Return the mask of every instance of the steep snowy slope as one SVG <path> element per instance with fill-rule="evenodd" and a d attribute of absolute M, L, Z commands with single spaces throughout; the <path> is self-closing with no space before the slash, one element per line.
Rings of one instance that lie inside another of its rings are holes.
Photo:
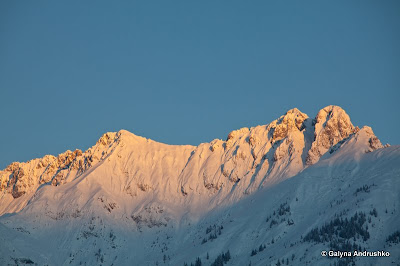
<path fill-rule="evenodd" d="M 0 184 L 1 200 L 0 213 L 17 212 L 23 208 L 41 186 L 45 185 L 59 186 L 74 181 L 78 183 L 82 180 L 91 184 L 95 184 L 112 194 L 123 192 L 140 200 L 146 197 L 164 197 L 173 202 L 189 202 L 198 211 L 198 207 L 202 206 L 205 198 L 214 199 L 214 205 L 226 200 L 237 201 L 245 194 L 249 194 L 261 187 L 270 185 L 293 176 L 315 162 L 332 147 L 359 130 L 353 126 L 348 115 L 338 106 L 328 106 L 320 111 L 314 120 L 310 119 L 296 108 L 289 111 L 278 119 L 265 126 L 239 129 L 230 133 L 226 141 L 218 140 L 196 146 L 177 146 L 167 145 L 143 138 L 123 130 L 117 133 L 107 133 L 91 148 L 84 152 L 77 150 L 73 152 L 68 151 L 56 157 L 50 155 L 24 163 L 13 163 L 0 172 Z M 374 139 L 374 149 L 383 147 L 371 131 L 371 140 Z"/>
<path fill-rule="evenodd" d="M 197 257 L 209 266 L 222 252 L 230 251 L 229 265 L 275 265 L 278 259 L 290 260 L 291 265 L 305 264 L 309 261 L 323 265 L 335 261 L 320 257 L 320 252 L 333 244 L 338 245 L 352 241 L 367 249 L 390 249 L 392 262 L 399 259 L 398 246 L 389 247 L 386 238 L 397 230 L 399 197 L 400 147 L 383 147 L 369 127 L 360 129 L 352 125 L 348 116 L 339 106 L 328 106 L 320 111 L 314 120 L 294 108 L 268 125 L 231 131 L 226 141 L 218 140 L 196 146 L 175 146 L 163 144 L 123 131 L 106 134 L 87 152 L 68 152 L 57 157 L 48 156 L 25 163 L 13 163 L 0 173 L 1 194 L 0 203 L 0 264 L 30 262 L 53 265 L 67 264 L 142 265 L 180 265 L 194 263 Z M 368 220 L 361 225 L 362 230 L 352 235 L 343 233 L 343 237 L 329 235 L 318 242 L 314 232 L 336 217 L 350 218 L 358 211 L 364 212 Z M 371 235 L 361 242 L 362 234 L 366 230 Z M 379 265 L 379 259 L 367 261 Z M 257 249 L 257 254 L 251 255 L 253 249 Z"/>

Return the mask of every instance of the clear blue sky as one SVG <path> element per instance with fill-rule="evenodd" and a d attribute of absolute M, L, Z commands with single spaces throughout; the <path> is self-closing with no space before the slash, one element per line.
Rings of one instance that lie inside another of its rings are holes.
<path fill-rule="evenodd" d="M 69 149 L 88 149 L 104 132 L 125 129 L 139 135 L 170 144 L 197 144 L 217 138 L 225 139 L 230 131 L 241 127 L 265 124 L 280 116 L 287 110 L 296 107 L 313 118 L 323 106 L 334 104 L 343 107 L 357 126 L 370 125 L 383 143 L 399 144 L 400 54 L 400 1 L 152 1 L 6 1 L 0 1 L 0 170 L 13 161 L 25 161 L 48 154 L 57 154 Z"/>

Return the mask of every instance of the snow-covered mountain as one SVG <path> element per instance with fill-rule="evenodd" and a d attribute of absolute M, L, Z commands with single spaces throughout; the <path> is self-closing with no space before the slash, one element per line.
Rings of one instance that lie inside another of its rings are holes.
<path fill-rule="evenodd" d="M 370 127 L 354 127 L 345 111 L 337 106 L 328 106 L 319 111 L 314 120 L 295 108 L 269 124 L 232 131 L 225 140 L 216 140 L 196 146 L 165 145 L 133 134 L 124 130 L 104 134 L 93 147 L 85 151 L 68 151 L 55 157 L 50 155 L 24 163 L 13 163 L 0 172 L 0 264 L 77 265 L 181 265 L 222 263 L 229 265 L 326 264 L 355 262 L 382 265 L 400 261 L 399 243 L 400 163 L 400 146 L 383 146 Z M 391 257 L 331 259 L 320 256 L 322 250 L 344 250 L 356 248 L 369 251 L 384 250 L 391 252 Z"/>

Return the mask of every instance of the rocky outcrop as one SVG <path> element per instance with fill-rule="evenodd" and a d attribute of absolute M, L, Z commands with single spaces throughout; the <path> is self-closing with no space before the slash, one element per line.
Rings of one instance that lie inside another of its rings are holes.
<path fill-rule="evenodd" d="M 97 141 L 96 145 L 84 152 L 78 149 L 74 151 L 69 150 L 57 156 L 47 155 L 42 158 L 32 160 L 25 163 L 15 162 L 6 167 L 3 171 L 0 171 L 0 191 L 10 193 L 14 198 L 18 198 L 27 193 L 36 189 L 39 185 L 47 183 L 54 186 L 57 186 L 65 183 L 67 178 L 74 178 L 80 175 L 90 168 L 96 163 L 102 160 L 112 149 L 112 144 L 118 142 L 120 133 L 106 133 Z"/>
<path fill-rule="evenodd" d="M 365 130 L 369 138 L 368 142 L 369 146 L 367 150 L 364 152 L 372 152 L 372 151 L 386 147 L 388 147 L 391 145 L 386 144 L 384 147 L 378 138 L 377 138 L 373 132 L 372 128 L 365 126 L 363 129 Z"/>
<path fill-rule="evenodd" d="M 290 132 L 298 131 L 302 131 L 304 129 L 303 125 L 304 121 L 309 117 L 307 115 L 301 112 L 296 108 L 289 110 L 286 114 L 277 121 L 275 128 L 273 128 L 273 136 L 272 141 L 277 141 L 287 137 Z"/>
<path fill-rule="evenodd" d="M 286 114 L 266 125 L 230 131 L 226 140 L 214 140 L 210 143 L 204 143 L 197 146 L 175 146 L 158 143 L 132 134 L 123 130 L 116 133 L 105 133 L 93 147 L 84 152 L 78 150 L 65 152 L 57 156 L 47 155 L 40 159 L 35 159 L 25 163 L 12 163 L 0 173 L 0 192 L 11 194 L 14 200 L 29 192 L 33 192 L 42 184 L 58 186 L 71 181 L 81 176 L 96 165 L 106 161 L 111 161 L 109 165 L 103 165 L 103 172 L 116 176 L 123 184 L 123 190 L 133 197 L 140 195 L 164 190 L 173 191 L 179 196 L 202 195 L 219 195 L 223 197 L 230 193 L 247 194 L 268 183 L 275 183 L 295 175 L 308 166 L 317 163 L 326 152 L 332 153 L 339 149 L 344 141 L 355 136 L 359 129 L 352 124 L 349 117 L 343 109 L 337 106 L 328 106 L 320 110 L 313 120 L 296 108 L 289 110 Z M 364 149 L 368 152 L 384 147 L 370 129 L 362 129 L 369 134 Z M 108 157 L 115 152 L 115 157 Z"/>
<path fill-rule="evenodd" d="M 331 106 L 326 107 L 319 111 L 313 122 L 315 130 L 314 131 L 314 140 L 310 149 L 307 156 L 307 165 L 315 164 L 320 158 L 324 154 L 329 150 L 329 148 L 335 145 L 342 140 L 346 138 L 357 130 L 353 125 L 350 120 L 350 118 L 344 110 L 338 106 Z"/>

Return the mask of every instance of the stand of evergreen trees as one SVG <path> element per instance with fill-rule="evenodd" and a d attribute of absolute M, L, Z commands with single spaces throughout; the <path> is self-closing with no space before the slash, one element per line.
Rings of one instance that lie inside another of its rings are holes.
<path fill-rule="evenodd" d="M 194 264 L 192 263 L 191 262 L 190 266 L 202 266 L 202 262 L 200 258 L 198 256 Z M 189 266 L 185 261 L 184 266 Z"/>
<path fill-rule="evenodd" d="M 274 226 L 279 224 L 279 219 L 281 223 L 285 221 L 286 221 L 286 216 L 288 215 L 290 216 L 291 215 L 290 206 L 287 202 L 280 204 L 279 208 L 273 211 L 273 214 L 268 216 L 266 220 L 267 224 L 271 219 L 270 225 L 269 225 L 271 229 Z M 288 220 L 288 225 L 293 225 L 294 223 L 295 222 L 291 219 L 287 218 Z M 284 218 L 279 218 L 282 217 Z"/>
<path fill-rule="evenodd" d="M 220 254 L 211 265 L 212 266 L 222 266 L 228 262 L 231 258 L 230 251 L 228 250 L 227 252 L 223 253 Z"/>
<path fill-rule="evenodd" d="M 251 256 L 255 256 L 258 252 L 262 252 L 265 248 L 266 250 L 266 246 L 265 244 L 263 245 L 261 244 L 258 249 L 257 251 L 257 249 L 253 249 L 251 253 Z"/>
<path fill-rule="evenodd" d="M 370 188 L 377 185 L 374 184 L 370 185 L 365 185 L 367 184 L 363 185 L 362 187 L 357 188 L 355 192 L 354 193 L 355 196 L 357 196 L 357 194 L 361 192 L 368 193 L 370 192 Z"/>
<path fill-rule="evenodd" d="M 388 243 L 392 243 L 396 244 L 400 243 L 400 231 L 396 230 L 398 231 L 396 231 L 392 234 L 387 237 L 386 242 Z"/>
<path fill-rule="evenodd" d="M 307 233 L 303 240 L 305 241 L 312 242 L 320 243 L 329 242 L 342 239 L 346 240 L 354 238 L 362 237 L 363 241 L 369 240 L 370 236 L 367 226 L 363 226 L 367 220 L 365 212 L 357 212 L 354 216 L 349 219 L 347 218 L 343 219 L 338 217 L 328 223 L 324 225 L 320 228 L 316 228 L 312 229 L 309 233 Z"/>
<path fill-rule="evenodd" d="M 229 249 L 226 253 L 222 252 L 212 263 L 211 266 L 222 266 L 228 262 L 231 258 L 230 252 Z M 201 259 L 198 257 L 197 257 L 195 262 L 190 264 L 190 266 L 201 266 L 203 265 Z M 184 266 L 189 266 L 185 261 Z M 207 254 L 207 260 L 209 257 L 208 252 Z"/>
<path fill-rule="evenodd" d="M 217 239 L 218 235 L 221 235 L 222 233 L 223 226 L 216 226 L 215 223 L 212 227 L 210 224 L 210 226 L 206 228 L 206 235 L 209 234 L 208 238 L 204 237 L 201 243 L 201 244 L 205 244 L 208 240 L 213 241 L 211 240 Z"/>

